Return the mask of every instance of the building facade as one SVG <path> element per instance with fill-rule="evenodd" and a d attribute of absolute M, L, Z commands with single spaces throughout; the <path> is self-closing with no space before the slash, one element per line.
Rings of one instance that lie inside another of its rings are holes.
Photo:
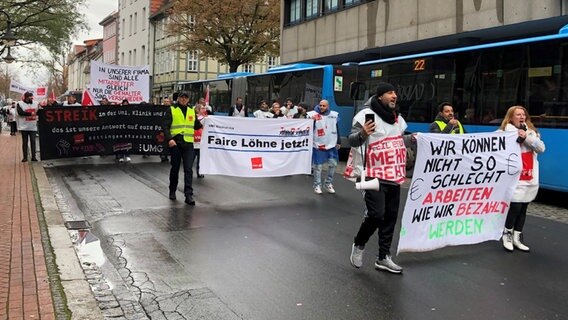
<path fill-rule="evenodd" d="M 68 67 L 68 90 L 84 90 L 90 82 L 90 69 L 91 61 L 95 61 L 102 62 L 103 56 L 103 39 L 92 39 L 90 40 L 85 40 L 83 45 L 75 45 L 71 54 L 69 55 L 67 63 Z"/>
<path fill-rule="evenodd" d="M 106 17 L 99 23 L 103 28 L 103 63 L 108 64 L 117 64 L 118 48 L 118 23 L 119 19 L 118 12 L 113 12 Z"/>
<path fill-rule="evenodd" d="M 462 45 L 483 43 L 516 37 L 533 36 L 555 32 L 568 21 L 564 15 L 568 12 L 568 0 L 395 0 L 282 0 L 281 5 L 281 62 L 285 64 L 301 61 L 325 63 L 341 63 L 351 61 L 362 61 Z"/>

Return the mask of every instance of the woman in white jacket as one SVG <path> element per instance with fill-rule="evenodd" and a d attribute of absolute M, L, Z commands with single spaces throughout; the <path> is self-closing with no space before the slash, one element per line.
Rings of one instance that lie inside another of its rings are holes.
<path fill-rule="evenodd" d="M 522 251 L 527 252 L 531 249 L 523 243 L 522 232 L 525 221 L 528 204 L 535 199 L 539 186 L 539 167 L 537 154 L 545 151 L 545 146 L 537 130 L 530 120 L 530 116 L 525 108 L 521 106 L 512 106 L 508 110 L 504 119 L 500 127 L 501 131 L 517 131 L 519 136 L 517 141 L 521 146 L 522 170 L 518 183 L 514 192 L 505 223 L 505 228 L 502 240 L 504 248 L 508 251 L 512 251 L 516 248 Z"/>

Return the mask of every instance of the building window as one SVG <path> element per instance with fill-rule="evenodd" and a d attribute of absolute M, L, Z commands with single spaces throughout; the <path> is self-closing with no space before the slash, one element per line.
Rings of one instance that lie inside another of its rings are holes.
<path fill-rule="evenodd" d="M 191 71 L 194 72 L 198 71 L 198 64 L 199 60 L 198 57 L 198 52 L 196 51 L 191 51 L 187 53 L 187 71 Z"/>
<path fill-rule="evenodd" d="M 195 17 L 191 15 L 189 15 L 188 18 L 188 24 L 191 31 L 195 30 L 194 29 L 195 23 Z"/>
<path fill-rule="evenodd" d="M 307 19 L 317 17 L 318 13 L 318 4 L 319 4 L 318 0 L 306 0 L 306 17 Z M 354 1 L 352 0 L 346 0 L 346 2 L 349 1 Z"/>
<path fill-rule="evenodd" d="M 135 13 L 134 16 L 134 26 L 133 31 L 134 29 L 134 34 L 136 34 L 137 28 L 137 13 Z"/>
<path fill-rule="evenodd" d="M 301 0 L 291 0 L 290 5 L 290 23 L 300 22 L 301 6 Z"/>
<path fill-rule="evenodd" d="M 253 70 L 253 64 L 249 63 L 245 64 L 244 63 L 242 67 L 243 71 L 244 72 L 251 72 L 252 74 Z"/>
<path fill-rule="evenodd" d="M 132 65 L 132 51 L 129 51 L 128 65 Z"/>
<path fill-rule="evenodd" d="M 135 48 L 133 51 L 133 61 L 132 65 L 137 65 L 137 51 Z"/>
<path fill-rule="evenodd" d="M 121 35 L 122 39 L 126 38 L 125 37 L 125 19 L 122 19 L 121 32 L 122 30 Z"/>
<path fill-rule="evenodd" d="M 276 65 L 277 63 L 277 58 L 273 56 L 268 56 L 267 59 L 267 63 L 268 67 L 272 67 Z"/>
<path fill-rule="evenodd" d="M 146 13 L 146 9 L 145 6 L 142 10 L 142 30 L 145 30 L 146 26 L 146 20 L 147 18 Z"/>
<path fill-rule="evenodd" d="M 325 0 L 324 3 L 324 12 L 328 12 L 335 11 L 338 9 L 338 0 Z"/>
<path fill-rule="evenodd" d="M 133 21 L 132 17 L 133 18 L 131 14 L 129 17 L 129 36 L 133 35 L 132 34 L 132 19 Z"/>
<path fill-rule="evenodd" d="M 144 65 L 146 62 L 145 55 L 146 49 L 144 45 L 141 48 L 141 55 L 140 59 L 141 65 Z"/>

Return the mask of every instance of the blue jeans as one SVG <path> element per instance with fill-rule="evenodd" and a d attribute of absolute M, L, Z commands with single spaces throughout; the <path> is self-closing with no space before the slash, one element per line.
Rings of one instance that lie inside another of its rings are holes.
<path fill-rule="evenodd" d="M 327 160 L 328 169 L 327 176 L 325 180 L 325 184 L 332 184 L 337 165 L 338 163 L 336 159 L 332 158 L 331 158 Z M 323 164 L 312 164 L 313 174 L 313 185 L 314 189 L 317 186 L 321 186 L 321 179 Z"/>

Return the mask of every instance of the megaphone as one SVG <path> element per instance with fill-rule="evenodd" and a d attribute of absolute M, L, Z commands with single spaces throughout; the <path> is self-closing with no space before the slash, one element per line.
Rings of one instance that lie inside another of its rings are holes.
<path fill-rule="evenodd" d="M 378 178 L 374 178 L 370 180 L 368 180 L 357 182 L 355 184 L 355 188 L 358 190 L 373 190 L 378 191 L 380 188 L 380 184 Z"/>

